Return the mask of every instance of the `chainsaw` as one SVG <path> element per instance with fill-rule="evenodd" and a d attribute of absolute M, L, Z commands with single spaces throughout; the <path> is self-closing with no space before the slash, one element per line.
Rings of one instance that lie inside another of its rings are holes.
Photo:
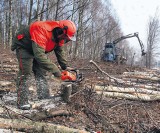
<path fill-rule="evenodd" d="M 82 83 L 81 85 L 81 82 L 84 78 L 82 73 L 79 73 L 79 70 L 68 70 L 70 71 L 64 70 L 63 72 L 62 70 L 61 76 L 61 80 L 64 81 L 62 85 L 61 83 L 61 94 L 63 101 L 67 103 L 70 102 L 70 97 L 74 94 L 80 91 Z"/>
<path fill-rule="evenodd" d="M 82 81 L 84 78 L 83 79 L 83 74 L 78 72 L 80 71 L 78 70 L 74 69 L 76 70 L 68 70 L 70 71 L 66 70 L 62 71 L 61 76 L 61 80 L 65 82 L 74 82 L 78 83 Z"/>

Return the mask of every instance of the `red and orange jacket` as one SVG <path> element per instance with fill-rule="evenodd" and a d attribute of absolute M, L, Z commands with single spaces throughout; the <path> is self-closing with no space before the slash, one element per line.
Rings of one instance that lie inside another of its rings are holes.
<path fill-rule="evenodd" d="M 58 69 L 55 69 L 53 71 L 53 67 L 55 68 L 55 64 L 51 63 L 50 59 L 49 61 L 45 53 L 50 52 L 53 50 L 55 52 L 58 62 L 62 69 L 65 69 L 67 66 L 67 62 L 65 58 L 64 51 L 62 46 L 64 45 L 64 41 L 63 40 L 58 44 L 57 44 L 53 41 L 52 30 L 57 27 L 59 27 L 59 21 L 37 21 L 35 22 L 30 24 L 30 26 L 26 27 L 22 27 L 24 28 L 20 30 L 14 39 L 11 49 L 13 50 L 17 48 L 17 46 L 19 46 L 27 50 L 31 53 L 32 53 L 35 58 L 43 68 L 49 71 L 54 72 L 58 71 Z"/>
<path fill-rule="evenodd" d="M 46 52 L 48 52 L 52 51 L 55 47 L 56 45 L 54 41 L 53 42 L 52 30 L 57 27 L 59 27 L 59 21 L 37 21 L 30 25 L 30 32 L 31 40 L 32 40 L 37 43 L 40 47 L 44 48 Z M 64 42 L 64 40 L 63 40 L 57 45 L 62 46 L 63 46 Z"/>

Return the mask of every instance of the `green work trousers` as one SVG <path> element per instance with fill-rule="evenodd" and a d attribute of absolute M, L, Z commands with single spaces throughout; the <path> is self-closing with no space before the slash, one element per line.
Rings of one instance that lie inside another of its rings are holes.
<path fill-rule="evenodd" d="M 36 82 L 37 92 L 38 99 L 44 99 L 49 97 L 49 90 L 47 81 L 45 75 L 46 77 L 46 70 L 42 69 L 34 58 L 33 54 L 31 53 L 27 50 L 21 47 L 19 47 L 16 49 L 16 53 L 19 65 L 19 71 L 17 77 L 17 105 L 19 106 L 23 105 L 28 104 L 29 86 L 31 78 L 32 72 L 34 73 L 35 78 Z"/>

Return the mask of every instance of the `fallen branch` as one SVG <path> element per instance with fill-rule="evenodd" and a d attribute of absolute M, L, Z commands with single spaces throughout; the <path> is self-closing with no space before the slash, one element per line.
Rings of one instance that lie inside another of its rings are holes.
<path fill-rule="evenodd" d="M 91 63 L 95 66 L 96 66 L 97 69 L 101 72 L 106 75 L 111 79 L 118 83 L 123 83 L 125 82 L 120 79 L 118 79 L 116 78 L 111 76 L 100 68 L 93 60 L 90 60 L 90 64 Z"/>

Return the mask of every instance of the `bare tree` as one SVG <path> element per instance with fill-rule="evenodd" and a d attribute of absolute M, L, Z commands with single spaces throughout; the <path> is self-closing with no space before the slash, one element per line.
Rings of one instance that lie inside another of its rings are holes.
<path fill-rule="evenodd" d="M 154 17 L 150 17 L 149 19 L 147 31 L 147 49 L 146 62 L 146 66 L 147 68 L 151 68 L 152 65 L 155 57 L 156 57 L 156 51 L 158 47 L 157 45 L 159 41 L 160 37 L 160 23 L 158 13 L 158 9 L 156 13 L 155 13 Z"/>
<path fill-rule="evenodd" d="M 1 29 L 0 33 L 2 42 L 4 46 L 9 44 L 9 38 L 11 32 L 14 35 L 18 29 L 22 26 L 30 24 L 34 20 L 39 18 L 39 20 L 56 20 L 69 19 L 75 22 L 77 29 L 77 35 L 76 33 L 77 41 L 72 43 L 73 44 L 68 48 L 70 52 L 71 58 L 75 57 L 82 58 L 91 58 L 98 59 L 100 56 L 106 41 L 107 40 L 112 40 L 120 35 L 122 32 L 117 20 L 115 18 L 111 13 L 112 6 L 110 6 L 110 0 L 106 0 L 107 4 L 105 5 L 102 0 L 45 0 L 25 0 L 27 1 L 21 0 L 1 0 L 0 3 L 1 17 L 0 15 L 1 24 L 0 22 Z M 8 31 L 10 30 L 9 26 L 12 22 L 12 28 L 13 28 L 12 32 Z M 10 10 L 13 11 L 12 16 L 12 21 L 9 19 L 11 14 Z M 12 2 L 12 10 L 11 8 L 11 1 Z"/>
<path fill-rule="evenodd" d="M 30 8 L 29 13 L 28 26 L 30 24 L 32 15 L 33 4 L 33 0 L 30 0 Z"/>

